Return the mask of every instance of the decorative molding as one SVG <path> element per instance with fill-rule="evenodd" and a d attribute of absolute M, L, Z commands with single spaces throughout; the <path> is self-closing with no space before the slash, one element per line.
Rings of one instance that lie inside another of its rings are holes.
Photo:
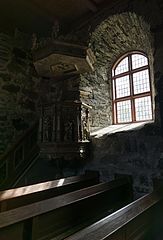
<path fill-rule="evenodd" d="M 77 73 L 82 73 L 91 71 L 95 71 L 93 66 L 95 62 L 95 57 L 91 49 L 87 48 L 89 47 L 63 42 L 58 41 L 54 41 L 43 47 L 33 51 L 33 55 L 34 63 L 36 70 L 40 76 L 51 77 L 68 74 Z"/>

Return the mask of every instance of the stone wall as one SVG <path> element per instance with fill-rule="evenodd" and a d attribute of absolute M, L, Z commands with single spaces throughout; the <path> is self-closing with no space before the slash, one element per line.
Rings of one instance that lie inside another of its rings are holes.
<path fill-rule="evenodd" d="M 101 45 L 99 51 L 98 56 L 105 55 L 103 63 L 107 58 L 107 54 L 109 59 L 111 59 L 112 63 L 121 55 L 128 51 L 135 49 L 142 50 L 146 52 L 150 59 L 150 63 L 153 68 L 154 65 L 154 71 L 152 71 L 152 77 L 154 84 L 153 94 L 155 106 L 155 119 L 159 125 L 161 115 L 161 124 L 163 127 L 163 101 L 161 97 L 163 94 L 162 86 L 163 72 L 162 60 L 163 52 L 163 46 L 162 42 L 163 36 L 163 5 L 161 0 L 141 0 L 143 1 L 135 0 L 125 0 L 119 1 L 117 0 L 107 4 L 100 10 L 86 19 L 81 20 L 81 23 L 74 25 L 73 30 L 63 37 L 68 41 L 79 43 L 90 44 L 90 45 L 94 51 L 98 43 L 92 41 L 92 35 L 95 39 L 98 31 L 99 34 L 98 39 Z M 105 39 L 106 34 L 103 30 L 109 30 L 108 37 L 109 38 Z M 108 66 L 108 74 L 110 74 L 110 70 Z M 105 49 L 110 51 L 106 54 Z M 115 57 L 114 60 L 110 58 L 111 56 Z M 112 54 L 117 52 L 118 56 Z M 128 14 L 130 17 L 123 17 Z M 118 47 L 122 50 L 119 53 Z M 101 33 L 98 29 L 102 30 L 102 35 Z"/>
<path fill-rule="evenodd" d="M 12 144 L 16 142 L 17 138 L 37 119 L 37 114 L 36 107 L 38 98 L 39 84 L 39 79 L 35 71 L 32 61 L 32 57 L 30 51 L 30 42 L 27 36 L 15 30 L 15 36 L 10 36 L 0 32 L 0 154 L 3 154 Z"/>
<path fill-rule="evenodd" d="M 135 50 L 142 51 L 148 55 L 151 69 L 152 86 L 155 111 L 155 123 L 145 126 L 141 130 L 117 133 L 113 135 L 106 135 L 100 138 L 92 138 L 91 159 L 83 168 L 100 170 L 102 180 L 111 180 L 115 174 L 125 174 L 132 175 L 134 182 L 134 189 L 138 196 L 152 190 L 152 177 L 162 177 L 163 163 L 162 148 L 163 140 L 162 138 L 163 128 L 160 131 L 160 122 L 163 127 L 163 22 L 163 8 L 162 1 L 158 0 L 116 0 L 110 5 L 91 17 L 84 23 L 80 24 L 71 32 L 65 36 L 61 36 L 57 39 L 65 39 L 68 41 L 83 44 L 87 43 L 92 49 L 96 56 L 97 60 L 94 72 L 81 75 L 80 82 L 76 81 L 69 81 L 53 82 L 53 79 L 42 79 L 40 86 L 39 80 L 32 63 L 28 38 L 19 34 L 12 37 L 4 34 L 0 34 L 0 140 L 0 154 L 4 152 L 29 125 L 36 119 L 37 115 L 36 106 L 39 98 L 39 113 L 42 108 L 47 108 L 48 114 L 53 114 L 56 121 L 61 108 L 61 103 L 65 101 L 78 100 L 79 92 L 82 102 L 92 106 L 90 122 L 91 131 L 108 126 L 112 124 L 112 106 L 111 83 L 111 68 L 117 59 L 127 52 Z M 59 137 L 58 141 L 64 140 L 64 134 L 57 133 Z M 65 123 L 69 115 L 65 113 Z M 57 108 L 57 114 L 53 110 Z M 39 90 L 42 95 L 38 96 Z"/>
<path fill-rule="evenodd" d="M 140 17 L 133 13 L 123 13 L 121 14 L 114 15 L 108 18 L 99 25 L 92 34 L 90 41 L 90 46 L 95 54 L 97 60 L 95 66 L 95 72 L 92 74 L 86 74 L 81 77 L 80 87 L 87 92 L 88 87 L 91 93 L 93 93 L 89 96 L 89 103 L 93 106 L 91 126 L 93 130 L 97 128 L 105 127 L 112 124 L 112 86 L 111 75 L 112 67 L 116 60 L 117 60 L 126 53 L 132 51 L 141 51 L 146 53 L 149 58 L 152 82 L 153 92 L 153 100 L 155 96 L 155 91 L 153 73 L 153 39 L 150 32 L 150 26 Z M 88 101 L 86 98 L 85 101 Z"/>
<path fill-rule="evenodd" d="M 80 86 L 80 91 L 85 92 L 85 96 L 84 94 L 82 95 L 81 93 L 81 101 L 84 102 L 92 107 L 91 111 L 90 112 L 90 131 L 110 125 L 112 122 L 112 111 L 111 96 L 109 87 L 111 87 L 111 85 L 108 81 L 107 72 L 105 67 L 99 67 L 97 68 L 96 68 L 95 72 L 91 74 L 90 73 L 82 75 L 81 77 Z"/>
<path fill-rule="evenodd" d="M 133 182 L 135 197 L 139 197 L 144 194 L 152 190 L 153 184 L 152 182 L 153 178 L 163 177 L 162 155 L 162 151 L 163 139 L 160 135 L 160 129 L 153 124 L 146 124 L 142 129 L 125 132 L 118 132 L 114 134 L 110 135 L 105 134 L 101 137 L 96 137 L 92 138 L 92 153 L 91 160 L 85 165 L 84 169 L 88 169 L 97 170 L 100 172 L 101 180 L 104 181 L 112 180 L 117 174 L 121 175 L 125 174 L 131 176 L 133 180 Z"/>
<path fill-rule="evenodd" d="M 106 126 L 112 123 L 111 107 L 111 68 L 117 59 L 128 51 L 136 50 L 145 52 L 149 58 L 152 82 L 153 99 L 155 115 L 154 123 L 147 125 L 140 130 L 116 133 L 112 135 L 106 135 L 100 138 L 96 138 L 92 137 L 91 160 L 85 165 L 84 169 L 92 169 L 100 171 L 102 180 L 110 180 L 117 174 L 127 174 L 133 176 L 135 196 L 138 197 L 152 190 L 152 179 L 156 177 L 163 177 L 162 164 L 163 166 L 162 147 L 163 141 L 162 137 L 163 129 L 163 63 L 163 19 L 162 15 L 163 9 L 161 1 L 145 0 L 140 1 L 134 0 L 132 1 L 120 1 L 117 6 L 113 4 L 112 8 L 107 8 L 88 20 L 83 28 L 83 33 L 85 33 L 89 27 L 91 34 L 82 34 L 82 29 L 77 27 L 75 31 L 77 36 L 83 36 L 82 41 L 87 41 L 96 55 L 97 61 L 94 74 L 88 74 L 81 76 L 81 80 L 80 87 L 86 91 L 88 89 L 91 94 L 85 97 L 85 101 L 91 102 L 93 107 L 92 114 L 93 123 L 91 121 L 92 130 Z M 105 120 L 101 123 L 98 116 L 102 113 L 106 114 Z"/>

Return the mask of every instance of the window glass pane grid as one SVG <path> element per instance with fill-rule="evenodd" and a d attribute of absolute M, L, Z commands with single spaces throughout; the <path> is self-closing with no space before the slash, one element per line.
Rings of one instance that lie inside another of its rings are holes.
<path fill-rule="evenodd" d="M 146 96 L 148 97 L 143 97 L 135 99 L 135 107 L 136 121 L 151 120 L 152 118 L 152 111 L 151 100 L 151 96 Z"/>
<path fill-rule="evenodd" d="M 116 68 L 112 69 L 113 85 L 113 97 L 114 105 L 113 103 L 114 109 L 114 121 L 117 123 L 125 123 L 130 122 L 151 120 L 153 117 L 152 107 L 150 83 L 149 69 L 148 62 L 148 58 L 142 54 L 135 53 L 131 53 L 126 57 L 118 64 Z M 120 75 L 120 78 L 115 76 Z M 131 65 L 129 64 L 131 60 Z M 136 94 L 140 94 L 139 96 Z"/>
<path fill-rule="evenodd" d="M 131 102 L 132 101 L 129 100 L 125 101 L 117 102 L 117 119 L 118 123 L 130 122 L 132 121 L 131 106 Z"/>
<path fill-rule="evenodd" d="M 148 61 L 147 57 L 144 56 L 140 54 L 133 54 L 132 57 L 132 69 L 134 69 L 142 67 L 148 65 Z"/>
<path fill-rule="evenodd" d="M 149 73 L 148 68 L 147 70 L 141 71 L 133 74 L 133 82 L 134 90 L 134 94 L 137 94 L 146 92 L 150 91 Z"/>
<path fill-rule="evenodd" d="M 116 98 L 120 98 L 122 97 L 129 96 L 130 94 L 130 88 L 129 75 L 119 78 L 116 79 Z"/>
<path fill-rule="evenodd" d="M 121 61 L 118 65 L 115 70 L 115 75 L 117 75 L 121 73 L 126 72 L 129 70 L 128 61 L 128 57 L 127 57 Z"/>

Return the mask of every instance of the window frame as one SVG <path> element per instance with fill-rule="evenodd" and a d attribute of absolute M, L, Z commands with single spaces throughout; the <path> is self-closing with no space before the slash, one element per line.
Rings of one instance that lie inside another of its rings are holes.
<path fill-rule="evenodd" d="M 150 70 L 149 59 L 147 55 L 143 52 L 137 51 L 133 51 L 127 53 L 119 58 L 113 66 L 112 69 L 111 73 L 112 91 L 112 108 L 113 124 L 124 124 L 140 122 L 146 122 L 151 121 L 154 119 L 153 110 L 153 105 L 152 88 L 151 75 Z M 151 100 L 151 107 L 152 117 L 151 119 L 143 120 L 136 120 L 136 118 L 135 99 L 138 99 L 142 97 L 148 97 L 146 96 L 150 96 Z M 134 94 L 133 74 L 140 72 L 145 70 L 148 70 L 149 78 L 149 91 L 144 92 L 142 93 Z M 127 101 L 128 100 L 132 101 L 131 102 L 131 121 L 119 122 L 118 123 L 117 104 L 119 102 Z M 129 76 L 130 95 L 123 97 L 121 97 L 117 98 L 116 93 L 117 93 L 115 80 L 118 78 L 124 77 L 125 76 Z M 132 55 L 135 55 L 133 54 L 138 54 L 143 56 L 146 57 L 147 61 L 147 65 L 133 69 L 132 68 Z M 118 74 L 115 74 L 115 72 L 117 67 L 127 56 L 128 58 L 128 71 L 123 72 Z"/>

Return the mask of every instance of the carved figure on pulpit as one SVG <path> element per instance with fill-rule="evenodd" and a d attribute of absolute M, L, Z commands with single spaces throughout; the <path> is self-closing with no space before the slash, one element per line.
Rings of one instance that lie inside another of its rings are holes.
<path fill-rule="evenodd" d="M 56 19 L 55 18 L 52 28 L 51 36 L 52 40 L 55 40 L 58 36 L 59 32 L 60 28 L 59 30 L 60 25 L 59 27 L 59 21 Z"/>
<path fill-rule="evenodd" d="M 38 48 L 38 41 L 36 33 L 33 33 L 32 36 L 32 45 L 31 50 L 34 50 Z"/>
<path fill-rule="evenodd" d="M 90 136 L 88 125 L 86 121 L 84 119 L 83 124 L 83 140 L 89 140 Z"/>
<path fill-rule="evenodd" d="M 82 114 L 82 140 L 89 140 L 90 136 L 89 127 L 89 110 L 87 109 L 83 109 Z"/>
<path fill-rule="evenodd" d="M 64 141 L 73 141 L 74 137 L 74 125 L 72 121 L 69 121 L 65 123 L 64 126 Z"/>
<path fill-rule="evenodd" d="M 49 116 L 45 116 L 43 122 L 43 138 L 45 142 L 51 142 L 52 140 L 52 124 L 51 117 Z"/>

